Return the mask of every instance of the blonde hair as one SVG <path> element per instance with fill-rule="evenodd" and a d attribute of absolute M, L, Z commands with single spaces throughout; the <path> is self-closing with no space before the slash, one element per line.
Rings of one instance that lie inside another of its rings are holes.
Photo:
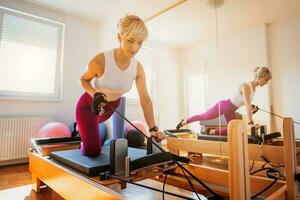
<path fill-rule="evenodd" d="M 122 35 L 129 35 L 135 37 L 142 37 L 144 41 L 145 40 L 146 40 L 148 36 L 148 30 L 143 20 L 137 16 L 133 15 L 126 15 L 125 17 L 121 18 L 120 19 L 118 24 L 119 32 Z"/>
<path fill-rule="evenodd" d="M 269 71 L 268 67 L 262 66 L 258 66 L 260 67 L 256 67 L 254 70 L 254 78 L 256 79 L 263 78 L 267 78 L 268 80 L 272 79 L 272 74 L 270 70 Z"/>

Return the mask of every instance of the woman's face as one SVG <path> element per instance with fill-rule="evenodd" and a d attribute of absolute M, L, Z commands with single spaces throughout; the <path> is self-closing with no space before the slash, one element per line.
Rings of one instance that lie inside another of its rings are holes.
<path fill-rule="evenodd" d="M 138 52 L 141 47 L 143 43 L 143 38 L 141 37 L 135 37 L 129 34 L 130 35 L 123 36 L 119 35 L 119 38 L 121 45 L 122 52 L 127 56 L 130 57 L 134 57 L 137 52 Z"/>
<path fill-rule="evenodd" d="M 258 79 L 258 85 L 262 87 L 263 86 L 267 84 L 268 84 L 268 83 L 270 79 L 266 76 L 267 77 L 262 77 Z"/>

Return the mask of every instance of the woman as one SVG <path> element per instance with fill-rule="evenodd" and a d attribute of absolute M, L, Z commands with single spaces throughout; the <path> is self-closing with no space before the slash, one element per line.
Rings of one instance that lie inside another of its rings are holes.
<path fill-rule="evenodd" d="M 145 119 L 147 123 L 152 136 L 159 142 L 164 138 L 163 133 L 158 131 L 157 125 L 155 126 L 152 102 L 146 88 L 145 75 L 143 67 L 134 57 L 141 47 L 149 34 L 144 22 L 139 17 L 132 15 L 127 15 L 119 21 L 118 27 L 119 29 L 118 38 L 120 46 L 112 50 L 100 53 L 89 62 L 88 67 L 81 77 L 81 85 L 85 91 L 78 101 L 76 109 L 76 118 L 82 141 L 81 152 L 87 156 L 96 156 L 100 154 L 101 150 L 101 139 L 99 135 L 98 123 L 102 123 L 110 117 L 118 106 L 120 102 L 120 97 L 131 89 L 133 82 L 136 81 L 136 85 Z M 93 87 L 91 84 L 91 80 L 95 78 Z"/>
<path fill-rule="evenodd" d="M 240 85 L 237 90 L 234 96 L 226 100 L 222 100 L 217 103 L 207 111 L 203 113 L 197 115 L 191 116 L 186 119 L 184 119 L 177 125 L 177 129 L 178 129 L 187 124 L 197 121 L 204 121 L 216 118 L 223 115 L 227 123 L 233 119 L 237 119 L 238 117 L 235 111 L 242 106 L 245 105 L 247 114 L 248 122 L 249 126 L 254 124 L 252 117 L 253 112 L 251 104 L 257 87 L 258 86 L 262 87 L 268 83 L 268 81 L 272 79 L 272 75 L 270 71 L 267 67 L 261 66 L 263 67 L 257 67 L 254 71 L 254 79 L 250 82 L 246 82 Z M 221 128 L 217 129 L 210 133 L 226 135 L 227 133 L 227 128 Z"/>

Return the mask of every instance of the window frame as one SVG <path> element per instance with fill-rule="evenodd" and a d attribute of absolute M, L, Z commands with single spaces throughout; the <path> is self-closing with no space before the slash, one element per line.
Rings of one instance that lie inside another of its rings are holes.
<path fill-rule="evenodd" d="M 31 92 L 26 92 L 8 91 L 0 90 L 0 100 L 16 100 L 39 101 L 62 101 L 63 72 L 64 43 L 65 29 L 65 25 L 64 23 L 42 17 L 28 13 L 17 10 L 2 6 L 0 6 L 0 41 L 1 41 L 2 35 L 3 16 L 6 14 L 37 22 L 49 25 L 58 27 L 59 32 L 58 39 L 57 53 L 55 71 L 55 88 L 53 93 L 49 94 L 42 94 Z"/>

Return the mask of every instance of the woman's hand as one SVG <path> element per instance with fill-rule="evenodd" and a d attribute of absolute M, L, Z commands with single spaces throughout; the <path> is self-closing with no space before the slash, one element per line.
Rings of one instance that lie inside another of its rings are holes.
<path fill-rule="evenodd" d="M 154 132 L 151 132 L 151 136 L 155 139 L 155 141 L 159 143 L 160 142 L 165 139 L 165 137 L 164 133 L 158 131 L 156 132 L 152 131 Z"/>
<path fill-rule="evenodd" d="M 248 123 L 248 125 L 253 126 L 254 125 L 254 121 L 252 120 L 251 119 Z"/>
<path fill-rule="evenodd" d="M 252 103 L 251 108 L 252 114 L 254 114 L 259 110 L 258 106 L 257 106 L 253 104 Z"/>
<path fill-rule="evenodd" d="M 182 127 L 186 125 L 187 124 L 186 120 L 183 119 L 177 124 L 176 129 L 178 130 Z"/>
<path fill-rule="evenodd" d="M 106 97 L 106 95 L 102 93 L 98 92 L 96 92 L 93 97 L 93 101 L 91 107 L 92 105 L 92 110 L 95 114 L 100 115 L 102 115 L 105 111 L 103 107 L 105 106 L 107 102 Z"/>

